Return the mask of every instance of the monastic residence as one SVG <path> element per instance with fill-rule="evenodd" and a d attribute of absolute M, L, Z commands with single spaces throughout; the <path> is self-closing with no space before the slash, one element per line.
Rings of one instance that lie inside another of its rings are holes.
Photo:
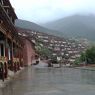
<path fill-rule="evenodd" d="M 4 82 L 4 79 L 8 77 L 8 70 L 10 70 L 14 72 L 18 72 L 16 71 L 20 70 L 20 67 L 23 67 L 23 53 L 22 55 L 23 50 L 22 52 L 23 47 L 23 43 L 20 38 L 21 37 L 18 37 L 17 31 L 15 27 L 14 26 L 15 21 L 17 18 L 16 14 L 15 14 L 14 10 L 9 1 L 10 0 L 0 0 L 0 80 L 1 78 Z"/>
<path fill-rule="evenodd" d="M 37 54 L 35 47 L 35 41 L 32 40 L 34 39 L 28 36 L 30 35 L 26 34 L 26 29 L 17 28 L 18 32 L 18 34 L 22 40 L 24 44 L 23 53 L 23 60 L 24 66 L 30 66 L 32 63 L 34 59 L 35 61 L 35 57 Z"/>
<path fill-rule="evenodd" d="M 28 38 L 32 40 L 35 44 L 35 46 L 37 41 L 42 45 L 40 46 L 44 46 L 52 51 L 52 56 L 53 56 L 59 57 L 65 61 L 62 63 L 70 63 L 72 64 L 75 60 L 75 59 L 80 57 L 81 52 L 85 51 L 86 49 L 86 47 L 84 46 L 85 45 L 79 42 L 75 42 L 77 41 L 70 39 L 66 39 L 51 35 L 50 35 L 46 33 L 41 32 L 32 30 L 22 29 L 23 30 L 22 33 L 23 36 L 28 36 Z"/>
<path fill-rule="evenodd" d="M 50 49 L 52 50 L 52 55 L 58 57 L 60 57 L 61 60 L 62 58 L 65 59 L 64 63 L 71 63 L 72 64 L 75 60 L 75 59 L 80 57 L 81 52 L 85 51 L 86 49 L 86 48 L 83 44 L 79 43 L 74 40 L 75 41 L 71 40 L 62 38 L 56 36 L 50 35 L 43 33 L 36 33 L 36 34 L 39 40 L 40 39 L 42 42 L 44 47 L 45 46 Z"/>

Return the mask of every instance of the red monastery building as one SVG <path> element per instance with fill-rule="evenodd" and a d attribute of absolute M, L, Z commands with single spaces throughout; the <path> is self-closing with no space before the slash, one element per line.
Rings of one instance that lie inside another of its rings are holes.
<path fill-rule="evenodd" d="M 28 39 L 24 39 L 24 45 L 25 43 L 24 47 L 23 52 L 24 50 L 23 54 L 24 52 L 23 56 L 24 54 L 23 59 L 24 57 L 24 65 L 27 66 L 31 65 L 33 60 L 34 58 L 35 60 L 35 57 L 36 53 L 35 55 L 34 43 L 33 43 L 29 40 Z"/>
<path fill-rule="evenodd" d="M 14 25 L 15 21 L 17 18 L 16 14 L 15 14 L 14 10 L 9 1 L 10 0 L 0 0 L 0 80 L 1 78 L 4 82 L 4 79 L 8 77 L 8 69 L 14 72 L 18 71 L 19 70 L 21 69 L 19 68 L 23 66 L 23 51 L 22 53 L 23 47 L 23 43 L 19 36 L 18 35 L 17 31 Z"/>
<path fill-rule="evenodd" d="M 17 28 L 19 36 L 22 38 L 24 44 L 23 53 L 23 58 L 24 66 L 30 66 L 31 65 L 33 60 L 35 59 L 35 55 L 37 55 L 36 52 L 35 47 L 35 43 L 28 37 L 30 36 L 25 33 L 27 31 L 25 29 Z"/>

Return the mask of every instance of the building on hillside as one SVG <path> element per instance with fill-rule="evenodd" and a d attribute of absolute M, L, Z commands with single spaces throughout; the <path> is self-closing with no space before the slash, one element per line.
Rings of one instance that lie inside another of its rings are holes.
<path fill-rule="evenodd" d="M 10 3 L 9 0 L 0 0 L 0 80 L 1 78 L 4 82 L 4 79 L 8 77 L 8 69 L 10 69 L 10 70 L 15 72 L 19 70 L 21 65 L 22 67 L 23 65 L 22 61 L 23 59 L 22 51 L 23 45 L 23 44 L 20 38 L 19 39 L 15 26 L 14 28 L 15 19 L 17 19 L 17 17 L 15 13 L 13 8 Z"/>
<path fill-rule="evenodd" d="M 80 57 L 81 52 L 85 51 L 86 50 L 86 46 L 83 46 L 85 45 L 81 43 L 71 39 L 66 39 L 51 35 L 49 35 L 49 34 L 37 31 L 25 29 L 25 32 L 22 28 L 23 31 L 22 32 L 25 37 L 25 35 L 28 36 L 32 41 L 33 39 L 35 43 L 38 43 L 42 46 L 47 48 L 52 51 L 52 56 L 57 57 L 55 58 L 59 57 L 60 57 L 60 58 L 65 60 L 64 63 L 69 63 L 67 62 L 72 63 L 74 62 L 76 58 Z"/>

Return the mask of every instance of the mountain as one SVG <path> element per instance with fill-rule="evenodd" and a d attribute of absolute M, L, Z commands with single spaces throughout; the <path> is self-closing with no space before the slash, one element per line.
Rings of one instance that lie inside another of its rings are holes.
<path fill-rule="evenodd" d="M 66 17 L 58 20 L 47 23 L 43 25 L 45 27 L 49 29 L 53 29 L 54 30 L 59 31 L 65 35 L 69 36 L 67 37 L 82 38 L 87 38 L 88 40 L 95 41 L 95 16 L 91 15 L 74 15 L 72 16 Z"/>
<path fill-rule="evenodd" d="M 42 32 L 47 33 L 51 35 L 59 36 L 63 37 L 63 35 L 61 35 L 61 32 L 54 30 L 48 29 L 41 26 L 32 22 L 27 21 L 19 19 L 17 21 L 16 19 L 15 26 L 18 27 L 31 30 Z"/>

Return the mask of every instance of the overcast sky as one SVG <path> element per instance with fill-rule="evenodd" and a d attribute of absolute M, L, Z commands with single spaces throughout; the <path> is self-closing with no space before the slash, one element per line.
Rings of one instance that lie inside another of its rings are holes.
<path fill-rule="evenodd" d="M 30 21 L 37 23 L 43 23 L 54 20 L 60 18 L 71 15 L 80 13 L 83 14 L 95 14 L 95 0 L 10 0 L 12 4 L 12 6 L 13 6 L 18 17 L 18 18 Z"/>

